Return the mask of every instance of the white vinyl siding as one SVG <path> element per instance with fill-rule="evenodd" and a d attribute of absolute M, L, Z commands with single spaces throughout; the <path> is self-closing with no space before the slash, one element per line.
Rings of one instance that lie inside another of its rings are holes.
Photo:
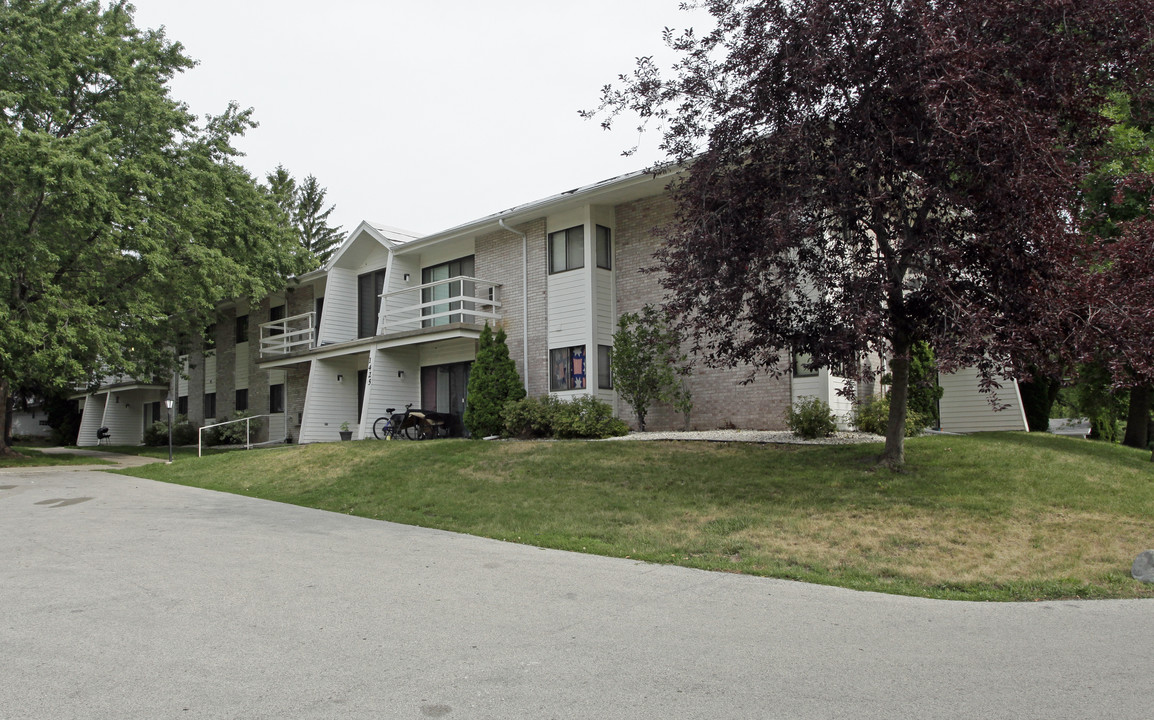
<path fill-rule="evenodd" d="M 342 423 L 347 421 L 355 434 L 358 428 L 357 407 L 357 382 L 358 356 L 344 356 L 335 358 L 313 360 L 308 378 L 307 393 L 308 401 L 302 419 L 299 443 L 330 442 L 339 440 L 338 432 Z M 336 381 L 339 374 L 342 378 L 340 382 Z"/>
<path fill-rule="evenodd" d="M 82 417 L 76 441 L 79 447 L 94 446 L 98 444 L 97 432 L 103 425 L 104 410 L 108 396 L 102 393 L 90 395 L 85 398 Z"/>
<path fill-rule="evenodd" d="M 816 397 L 829 405 L 832 413 L 837 417 L 838 427 L 842 430 L 852 429 L 853 403 L 837 392 L 844 387 L 844 378 L 831 374 L 827 368 L 820 368 L 816 375 L 810 375 L 792 378 L 792 398 L 793 402 L 803 398 Z"/>
<path fill-rule="evenodd" d="M 250 342 L 237 344 L 235 353 L 234 372 L 234 385 L 235 389 L 248 389 L 250 386 L 250 359 L 248 350 Z"/>
<path fill-rule="evenodd" d="M 1027 425 L 1016 381 L 1006 380 L 1001 382 L 1002 388 L 996 392 L 998 405 L 1010 405 L 1006 410 L 996 411 L 990 404 L 988 394 L 980 393 L 977 371 L 973 368 L 965 368 L 953 374 L 942 374 L 939 378 L 939 384 L 944 390 L 939 404 L 941 419 L 941 429 L 946 432 L 963 433 L 1003 430 L 1027 430 Z"/>
<path fill-rule="evenodd" d="M 217 370 L 218 364 L 215 352 L 210 352 L 204 356 L 204 393 L 215 393 L 217 389 Z"/>
<path fill-rule="evenodd" d="M 333 268 L 330 272 L 327 283 L 324 306 L 324 317 L 319 338 L 318 345 L 346 342 L 356 339 L 357 329 L 357 272 L 343 268 Z"/>
<path fill-rule="evenodd" d="M 372 437 L 372 425 L 376 418 L 386 415 L 387 408 L 392 407 L 397 412 L 403 412 L 405 404 L 412 403 L 415 407 L 419 405 L 420 391 L 420 372 L 419 351 L 416 346 L 408 346 L 384 351 L 375 351 L 369 368 L 362 419 L 363 438 Z M 403 378 L 397 375 L 403 371 Z"/>
<path fill-rule="evenodd" d="M 548 343 L 551 348 L 584 344 L 589 334 L 590 312 L 589 284 L 588 276 L 583 272 L 572 272 L 553 275 L 548 278 Z"/>

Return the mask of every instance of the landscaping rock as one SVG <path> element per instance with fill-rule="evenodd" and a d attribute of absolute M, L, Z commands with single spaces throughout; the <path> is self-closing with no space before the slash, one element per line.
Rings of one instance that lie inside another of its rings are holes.
<path fill-rule="evenodd" d="M 1132 567 L 1132 577 L 1139 581 L 1147 583 L 1154 583 L 1154 550 L 1146 550 L 1138 555 L 1134 561 Z"/>

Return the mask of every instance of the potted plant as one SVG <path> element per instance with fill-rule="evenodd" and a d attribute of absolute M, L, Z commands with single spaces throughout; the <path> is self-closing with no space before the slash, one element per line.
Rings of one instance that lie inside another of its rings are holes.
<path fill-rule="evenodd" d="M 346 421 L 341 423 L 339 434 L 342 441 L 347 441 L 351 440 L 352 434 L 348 423 L 350 422 Z"/>

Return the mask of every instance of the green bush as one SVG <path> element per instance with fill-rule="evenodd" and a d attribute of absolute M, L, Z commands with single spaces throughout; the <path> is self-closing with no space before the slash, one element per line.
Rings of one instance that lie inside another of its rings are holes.
<path fill-rule="evenodd" d="M 592 396 L 580 396 L 567 401 L 547 395 L 540 397 L 530 397 L 506 403 L 504 413 L 506 435 L 523 439 L 552 437 L 561 438 L 601 438 L 625 435 L 628 431 L 627 424 L 612 415 L 612 407 Z"/>
<path fill-rule="evenodd" d="M 837 429 L 837 420 L 827 403 L 820 399 L 812 396 L 798 399 L 786 412 L 786 424 L 795 435 L 808 439 L 831 436 Z"/>
<path fill-rule="evenodd" d="M 552 424 L 554 436 L 558 438 L 603 438 L 621 436 L 628 434 L 628 426 L 621 420 L 613 416 L 612 408 L 606 403 L 592 396 L 582 395 L 567 401 L 560 401 L 554 404 Z"/>
<path fill-rule="evenodd" d="M 246 435 L 246 426 L 243 422 L 212 428 L 204 432 L 204 442 L 208 445 L 238 445 L 247 444 Z M 263 419 L 256 418 L 248 422 L 251 435 L 255 436 L 263 425 Z M 249 411 L 237 411 L 231 418 L 226 415 L 219 421 L 237 420 L 252 416 Z"/>
<path fill-rule="evenodd" d="M 181 415 L 175 418 L 172 436 L 173 446 L 194 445 L 197 441 L 197 429 L 188 420 L 187 416 Z M 166 446 L 169 442 L 169 431 L 167 422 L 159 421 L 154 423 L 145 430 L 143 439 L 145 445 L 154 446 Z"/>
<path fill-rule="evenodd" d="M 885 436 L 887 432 L 890 406 L 888 395 L 858 404 L 855 406 L 853 424 L 860 431 Z M 905 436 L 910 437 L 917 436 L 923 430 L 931 424 L 931 418 L 924 414 L 907 407 L 907 411 L 905 427 Z"/>
<path fill-rule="evenodd" d="M 524 439 L 552 437 L 552 405 L 558 401 L 551 396 L 547 395 L 539 397 L 527 397 L 520 400 L 512 400 L 507 402 L 504 409 L 505 431 L 506 436 Z"/>

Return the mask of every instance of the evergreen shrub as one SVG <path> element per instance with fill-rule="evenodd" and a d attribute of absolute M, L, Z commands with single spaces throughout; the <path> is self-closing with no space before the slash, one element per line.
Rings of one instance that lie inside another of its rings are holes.
<path fill-rule="evenodd" d="M 786 424 L 795 435 L 807 439 L 831 436 L 837 429 L 837 421 L 828 404 L 819 398 L 810 396 L 798 399 L 786 412 Z"/>

